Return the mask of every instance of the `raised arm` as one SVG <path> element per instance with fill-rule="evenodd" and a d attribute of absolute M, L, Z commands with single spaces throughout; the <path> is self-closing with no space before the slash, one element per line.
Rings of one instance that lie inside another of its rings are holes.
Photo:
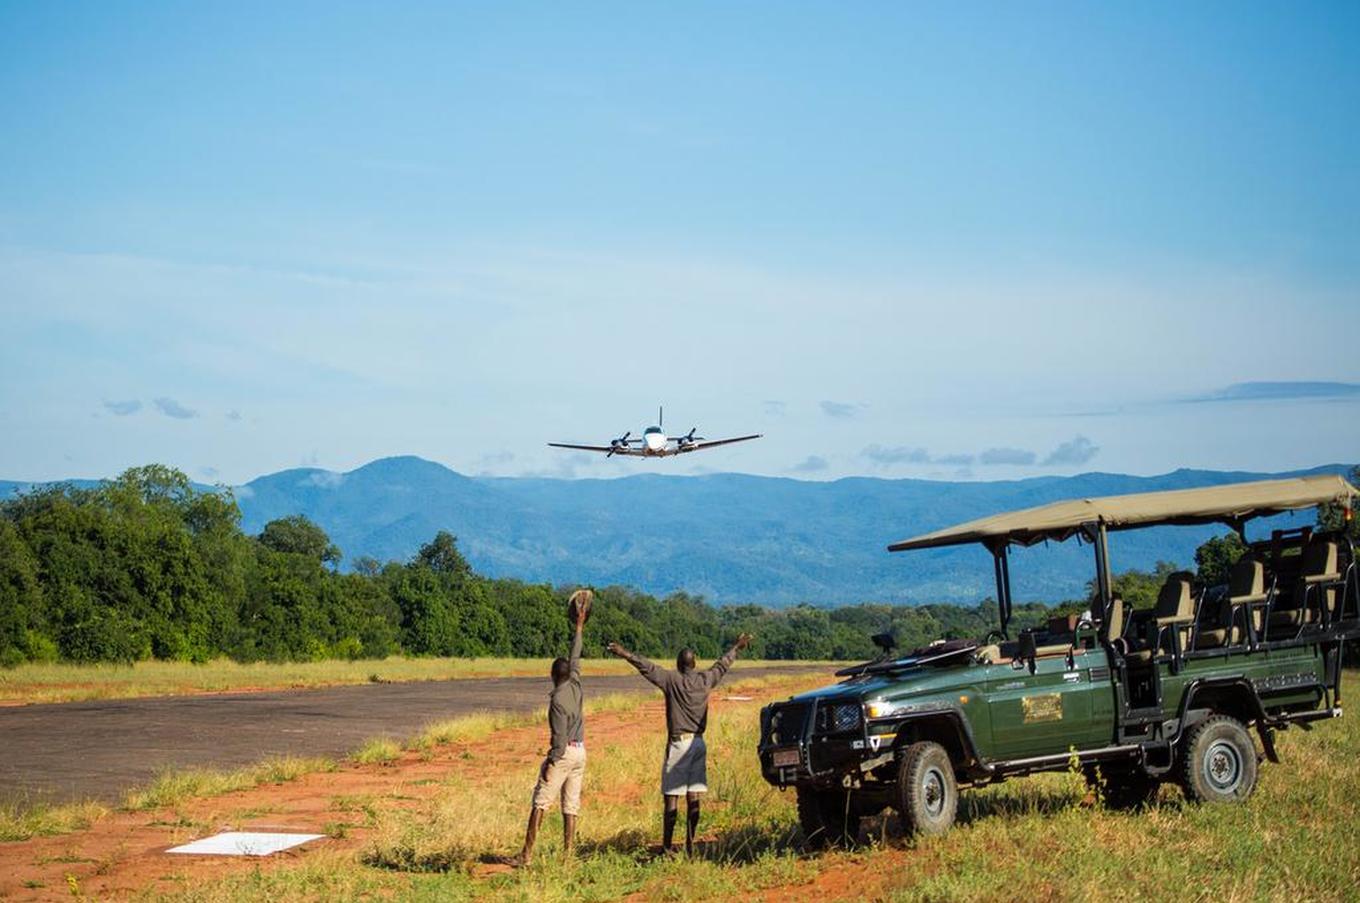
<path fill-rule="evenodd" d="M 751 640 L 751 635 L 743 633 L 739 637 L 734 645 L 705 672 L 706 680 L 710 689 L 717 686 L 730 668 L 741 651 L 748 647 Z"/>
<path fill-rule="evenodd" d="M 635 667 L 643 678 L 659 688 L 664 688 L 665 682 L 665 670 L 643 657 L 629 651 L 616 642 L 611 642 L 607 647 L 609 652 L 625 660 Z"/>
<path fill-rule="evenodd" d="M 571 678 L 579 680 L 581 672 L 580 662 L 583 638 L 583 632 L 586 616 L 584 606 L 581 606 L 575 626 L 574 636 L 569 659 Z"/>

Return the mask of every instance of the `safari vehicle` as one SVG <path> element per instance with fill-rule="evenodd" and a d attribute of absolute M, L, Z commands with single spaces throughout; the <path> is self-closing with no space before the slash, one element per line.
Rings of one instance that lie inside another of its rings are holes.
<path fill-rule="evenodd" d="M 981 641 L 939 641 L 905 656 L 893 652 L 890 636 L 874 637 L 884 651 L 879 659 L 840 671 L 842 682 L 769 705 L 762 712 L 758 751 L 765 780 L 780 788 L 796 787 L 801 825 L 813 845 L 854 841 L 861 818 L 894 807 L 908 833 L 939 834 L 953 825 L 960 786 L 981 786 L 1015 776 L 1079 766 L 1111 807 L 1132 808 L 1147 802 L 1164 782 L 1180 784 L 1189 799 L 1201 802 L 1239 802 L 1252 795 L 1261 759 L 1248 729 L 1255 729 L 1266 759 L 1277 763 L 1274 732 L 1341 715 L 1341 643 L 1360 636 L 1360 587 L 1353 545 L 1344 535 L 1305 528 L 1275 531 L 1248 546 L 1225 586 L 1199 587 L 1190 573 L 1171 574 L 1152 608 L 1131 612 L 1112 590 L 1108 539 L 1114 532 L 1163 525 L 1224 523 L 1242 534 L 1252 518 L 1327 504 L 1342 505 L 1348 522 L 1356 489 L 1339 476 L 1315 476 L 1205 488 L 1067 501 L 978 520 L 892 544 L 890 552 L 980 543 L 992 554 L 1001 623 Z M 1096 591 L 1087 616 L 1056 619 L 1011 638 L 1010 548 L 1073 539 L 1093 546 Z"/>

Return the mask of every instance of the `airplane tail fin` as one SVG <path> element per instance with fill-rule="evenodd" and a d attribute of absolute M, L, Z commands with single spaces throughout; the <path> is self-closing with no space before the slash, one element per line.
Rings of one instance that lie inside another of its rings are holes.
<path fill-rule="evenodd" d="M 659 405 L 658 414 L 658 427 L 664 427 L 664 407 Z"/>

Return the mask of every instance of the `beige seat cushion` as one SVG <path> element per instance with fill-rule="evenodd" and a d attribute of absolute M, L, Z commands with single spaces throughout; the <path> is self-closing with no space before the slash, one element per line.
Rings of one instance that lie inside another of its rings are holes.
<path fill-rule="evenodd" d="M 1154 615 L 1159 626 L 1190 621 L 1194 616 L 1194 605 L 1191 590 L 1191 575 L 1187 572 L 1177 572 L 1168 576 L 1159 593 Z"/>
<path fill-rule="evenodd" d="M 1227 642 L 1230 633 L 1229 628 L 1218 628 L 1199 631 L 1196 638 L 1196 648 L 1216 648 L 1224 646 Z M 1234 625 L 1231 629 L 1232 644 L 1236 645 L 1242 642 L 1242 630 Z"/>
<path fill-rule="evenodd" d="M 1124 606 L 1122 598 L 1118 596 L 1112 596 L 1108 617 L 1108 628 L 1107 637 L 1112 640 L 1122 636 L 1124 625 Z"/>
<path fill-rule="evenodd" d="M 1264 567 L 1262 562 L 1249 556 L 1244 556 L 1233 567 L 1230 573 L 1228 594 L 1232 605 L 1238 605 L 1263 602 L 1268 598 L 1265 590 Z"/>

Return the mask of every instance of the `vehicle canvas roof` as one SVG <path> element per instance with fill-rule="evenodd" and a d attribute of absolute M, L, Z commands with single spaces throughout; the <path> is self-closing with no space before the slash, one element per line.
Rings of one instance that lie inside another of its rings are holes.
<path fill-rule="evenodd" d="M 1102 522 L 1109 531 L 1160 524 L 1185 525 L 1219 522 L 1237 527 L 1251 518 L 1332 503 L 1348 504 L 1360 491 L 1338 475 L 1318 475 L 1294 478 L 1240 483 L 1210 487 L 1069 500 L 982 518 L 888 545 L 889 551 L 931 548 L 977 542 L 992 546 L 1002 542 L 1028 546 L 1049 539 L 1063 541 L 1078 532 L 1084 524 Z"/>

